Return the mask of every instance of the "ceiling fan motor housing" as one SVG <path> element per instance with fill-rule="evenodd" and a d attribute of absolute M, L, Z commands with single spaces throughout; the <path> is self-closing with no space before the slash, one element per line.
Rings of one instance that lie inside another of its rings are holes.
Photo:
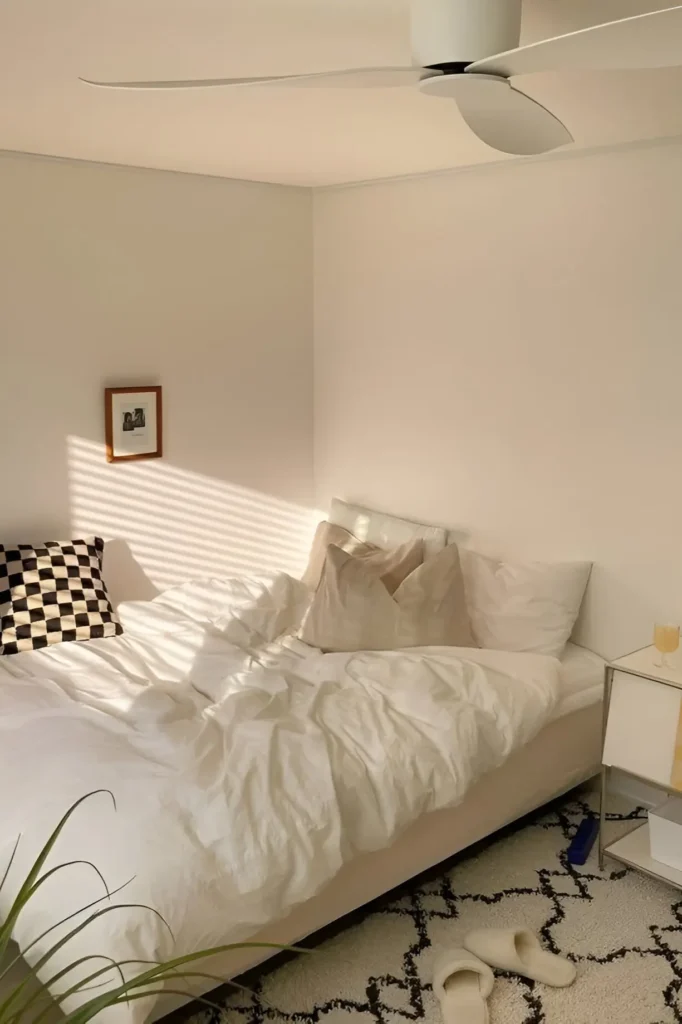
<path fill-rule="evenodd" d="M 413 60 L 416 65 L 423 67 L 465 64 L 517 47 L 520 39 L 521 9 L 522 0 L 411 0 L 411 31 Z"/>

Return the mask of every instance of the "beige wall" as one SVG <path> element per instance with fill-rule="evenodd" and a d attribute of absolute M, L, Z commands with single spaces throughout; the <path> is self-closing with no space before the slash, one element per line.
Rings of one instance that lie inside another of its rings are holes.
<path fill-rule="evenodd" d="M 305 558 L 313 505 L 323 506 L 333 493 L 464 530 L 483 549 L 541 558 L 592 557 L 597 563 L 582 640 L 611 655 L 646 642 L 653 617 L 679 618 L 682 611 L 682 489 L 678 464 L 682 438 L 680 324 L 682 320 L 682 145 L 671 144 L 316 193 L 315 312 L 316 494 L 312 474 L 311 196 L 304 190 L 131 169 L 0 155 L 0 543 L 99 531 L 110 539 L 107 572 L 115 596 L 144 596 L 186 577 L 278 566 L 296 572 Z M 164 385 L 166 458 L 132 465 L 108 466 L 103 457 L 102 387 L 142 383 Z"/>
<path fill-rule="evenodd" d="M 311 197 L 307 191 L 168 173 L 36 159 L 4 154 L 0 159 L 0 543 L 31 541 L 96 531 L 118 540 L 107 550 L 108 574 L 115 596 L 144 596 L 187 576 L 276 565 L 295 571 L 300 565 L 308 539 L 312 485 Z M 163 384 L 165 415 L 165 459 L 107 466 L 103 453 L 103 389 L 106 385 Z"/>
<path fill-rule="evenodd" d="M 612 656 L 648 642 L 654 616 L 682 619 L 682 145 L 670 145 L 533 163 L 320 193 L 316 197 L 316 471 L 318 503 L 336 494 L 384 509 L 470 531 L 471 541 L 483 549 L 540 558 L 594 558 L 595 565 L 582 641 Z"/>

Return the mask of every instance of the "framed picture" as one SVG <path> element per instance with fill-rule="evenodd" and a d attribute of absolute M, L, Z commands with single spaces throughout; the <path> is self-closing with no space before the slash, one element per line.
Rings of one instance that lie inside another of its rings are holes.
<path fill-rule="evenodd" d="M 105 388 L 105 430 L 107 462 L 115 462 L 162 457 L 162 389 L 159 385 L 149 387 L 115 388 Z"/>

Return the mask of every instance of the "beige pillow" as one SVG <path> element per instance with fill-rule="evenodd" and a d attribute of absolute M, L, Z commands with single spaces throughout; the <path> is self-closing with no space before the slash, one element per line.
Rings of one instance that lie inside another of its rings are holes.
<path fill-rule="evenodd" d="M 469 622 L 458 548 L 452 544 L 416 568 L 400 585 L 391 597 L 376 569 L 334 545 L 329 546 L 320 582 L 301 629 L 301 638 L 307 643 L 326 651 L 389 650 L 420 646 L 475 646 Z"/>
<path fill-rule="evenodd" d="M 413 539 L 391 550 L 386 550 L 360 540 L 343 527 L 323 520 L 318 526 L 313 541 L 308 565 L 301 580 L 311 589 L 316 589 L 320 581 L 328 549 L 331 544 L 361 560 L 364 564 L 375 569 L 389 593 L 393 593 L 406 577 L 424 561 L 424 543 L 422 539 Z"/>

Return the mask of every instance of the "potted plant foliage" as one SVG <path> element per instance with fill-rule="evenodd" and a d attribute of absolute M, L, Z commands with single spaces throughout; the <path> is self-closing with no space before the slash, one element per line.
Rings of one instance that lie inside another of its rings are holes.
<path fill-rule="evenodd" d="M 122 890 L 109 891 L 97 867 L 86 860 L 101 878 L 105 891 L 102 897 L 52 925 L 14 958 L 7 957 L 12 932 L 22 910 L 44 883 L 73 862 L 61 863 L 44 871 L 44 866 L 63 829 L 80 804 L 97 793 L 106 792 L 114 799 L 109 790 L 94 790 L 73 803 L 55 828 L 30 869 L 0 926 L 0 985 L 20 959 L 48 935 L 77 918 L 78 922 L 60 936 L 34 964 L 25 977 L 0 995 L 0 1024 L 39 1024 L 70 997 L 83 996 L 77 1009 L 63 1014 L 63 1020 L 69 1024 L 85 1024 L 109 1007 L 165 993 L 178 994 L 217 1009 L 217 1005 L 204 997 L 192 995 L 178 987 L 186 980 L 199 978 L 225 985 L 225 979 L 200 971 L 202 961 L 216 954 L 242 948 L 296 948 L 249 942 L 223 945 L 177 957 L 167 961 L 118 961 L 102 955 L 80 957 L 41 983 L 38 978 L 39 973 L 48 974 L 48 965 L 53 955 L 98 918 L 125 908 L 140 907 L 161 917 L 157 910 L 140 904 L 112 903 L 110 898 Z M 15 843 L 9 861 L 0 877 L 0 892 L 6 883 L 21 837 Z"/>

